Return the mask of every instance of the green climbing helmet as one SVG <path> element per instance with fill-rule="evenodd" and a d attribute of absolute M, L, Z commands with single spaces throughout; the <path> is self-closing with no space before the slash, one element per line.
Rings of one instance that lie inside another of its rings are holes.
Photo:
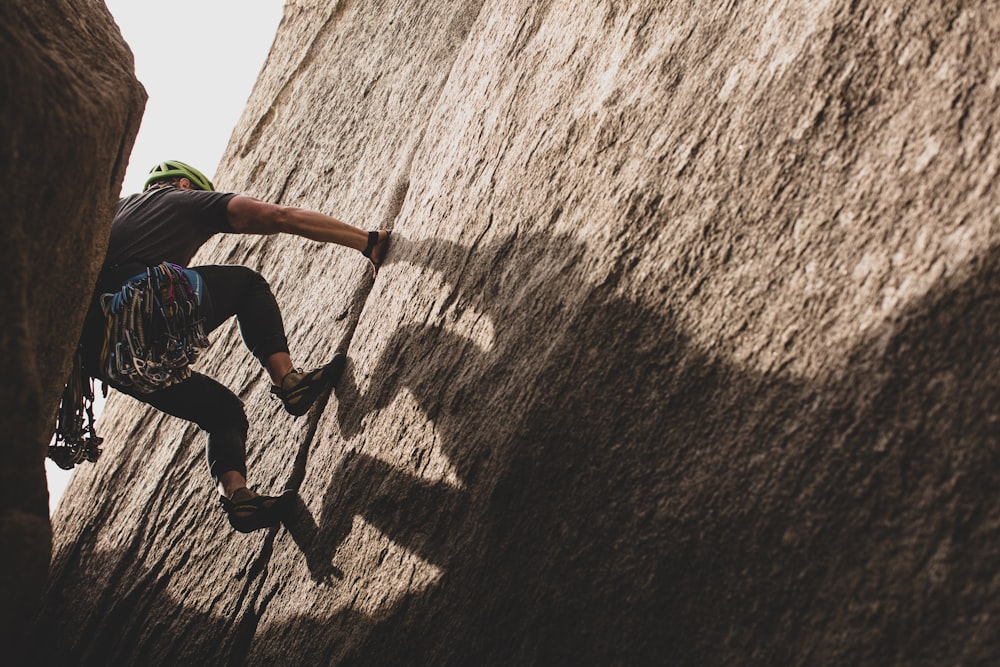
<path fill-rule="evenodd" d="M 144 184 L 143 189 L 147 189 L 151 183 L 165 178 L 182 177 L 188 178 L 194 187 L 201 190 L 214 191 L 214 187 L 211 181 L 199 171 L 186 163 L 174 160 L 169 160 L 158 164 L 151 169 L 148 177 Z"/>

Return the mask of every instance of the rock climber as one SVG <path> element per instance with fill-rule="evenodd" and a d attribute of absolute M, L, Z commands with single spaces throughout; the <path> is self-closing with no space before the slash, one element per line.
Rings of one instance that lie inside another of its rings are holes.
<path fill-rule="evenodd" d="M 115 381 L 103 367 L 107 343 L 107 315 L 101 304 L 101 294 L 113 293 L 138 275 L 145 276 L 148 268 L 166 263 L 193 270 L 200 285 L 200 313 L 206 335 L 235 314 L 245 344 L 270 376 L 272 392 L 293 416 L 303 416 L 321 393 L 337 383 L 347 359 L 339 353 L 326 365 L 306 373 L 293 366 L 279 308 L 267 281 L 256 270 L 236 265 L 187 266 L 195 253 L 209 238 L 218 233 L 263 234 L 289 233 L 317 241 L 334 243 L 361 251 L 376 273 L 388 250 L 389 230 L 366 231 L 319 212 L 262 202 L 250 196 L 215 191 L 212 182 L 196 169 L 180 161 L 165 161 L 152 168 L 141 192 L 120 199 L 111 228 L 107 252 L 84 328 L 82 343 L 84 369 L 88 374 L 161 411 L 195 423 L 207 433 L 206 453 L 210 472 L 217 484 L 221 503 L 231 525 L 239 532 L 249 532 L 278 524 L 288 493 L 277 496 L 259 495 L 247 487 L 246 444 L 249 424 L 241 401 L 231 390 L 212 378 L 185 368 L 186 378 L 148 392 Z"/>

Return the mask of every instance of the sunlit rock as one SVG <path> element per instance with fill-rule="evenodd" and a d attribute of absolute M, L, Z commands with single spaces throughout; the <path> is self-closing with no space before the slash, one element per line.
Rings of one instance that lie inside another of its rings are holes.
<path fill-rule="evenodd" d="M 992 4 L 889 3 L 525 2 L 369 3 L 290 1 L 267 63 L 227 150 L 217 184 L 276 202 L 324 210 L 367 228 L 392 226 L 396 243 L 375 283 L 358 253 L 292 238 L 218 238 L 203 248 L 199 261 L 242 263 L 263 271 L 277 290 L 297 363 L 309 367 L 346 348 L 348 372 L 323 409 L 295 422 L 267 397 L 267 383 L 232 328 L 222 331 L 202 367 L 243 396 L 251 422 L 250 481 L 265 492 L 297 487 L 301 499 L 284 528 L 245 536 L 231 532 L 215 501 L 198 429 L 112 396 L 104 421 L 106 459 L 76 475 L 56 518 L 56 556 L 44 624 L 57 630 L 45 657 L 85 656 L 91 664 L 975 664 L 995 658 L 1000 511 L 995 503 L 1000 363 L 997 148 L 1000 25 Z"/>

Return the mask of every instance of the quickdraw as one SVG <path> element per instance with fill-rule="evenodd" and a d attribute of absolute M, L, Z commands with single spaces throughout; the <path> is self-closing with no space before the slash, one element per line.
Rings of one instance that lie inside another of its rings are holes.
<path fill-rule="evenodd" d="M 97 436 L 94 424 L 95 420 L 93 411 L 94 395 L 93 381 L 89 375 L 82 367 L 82 355 L 79 348 L 74 356 L 73 367 L 69 381 L 66 385 L 56 417 L 56 430 L 54 438 L 48 449 L 48 456 L 61 468 L 67 470 L 84 461 L 96 462 L 101 454 L 100 446 L 104 440 Z"/>
<path fill-rule="evenodd" d="M 142 393 L 149 393 L 187 379 L 191 374 L 190 367 L 209 345 L 200 311 L 201 278 L 196 272 L 168 263 L 162 263 L 126 281 L 117 292 L 102 295 L 99 299 L 107 321 L 101 356 L 101 365 L 107 379 Z"/>

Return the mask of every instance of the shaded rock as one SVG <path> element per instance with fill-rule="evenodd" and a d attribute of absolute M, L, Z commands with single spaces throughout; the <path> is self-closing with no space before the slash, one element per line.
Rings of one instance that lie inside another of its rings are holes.
<path fill-rule="evenodd" d="M 232 329 L 223 332 L 204 366 L 243 397 L 251 419 L 251 481 L 263 489 L 299 488 L 302 501 L 283 529 L 247 536 L 230 533 L 214 503 L 197 429 L 114 397 L 104 419 L 110 450 L 100 464 L 77 473 L 58 514 L 53 582 L 43 618 L 61 639 L 44 647 L 46 658 L 82 657 L 83 664 L 207 662 L 214 664 L 988 664 L 1000 654 L 991 619 L 997 615 L 997 420 L 1000 415 L 997 227 L 998 21 L 985 1 L 947 10 L 933 3 L 772 3 L 766 7 L 636 3 L 292 3 L 216 182 L 275 201 L 330 211 L 360 225 L 395 228 L 392 256 L 373 285 L 358 254 L 288 238 L 220 238 L 205 247 L 200 259 L 246 263 L 268 275 L 284 309 L 294 354 L 304 366 L 323 362 L 335 348 L 349 350 L 348 372 L 329 401 L 297 423 L 266 399 L 267 383 Z"/>
<path fill-rule="evenodd" d="M 53 426 L 52 418 L 67 376 L 86 306 L 99 268 L 107 233 L 146 96 L 133 74 L 132 58 L 103 2 L 37 3 L 13 0 L 0 7 L 0 43 L 4 55 L 0 73 L 3 102 L 0 112 L 0 205 L 4 215 L 0 241 L 0 303 L 4 304 L 0 345 L 0 428 L 8 438 L 0 468 L 0 642 L 7 658 L 16 660 L 20 643 L 43 594 L 51 549 L 44 457 Z"/>

